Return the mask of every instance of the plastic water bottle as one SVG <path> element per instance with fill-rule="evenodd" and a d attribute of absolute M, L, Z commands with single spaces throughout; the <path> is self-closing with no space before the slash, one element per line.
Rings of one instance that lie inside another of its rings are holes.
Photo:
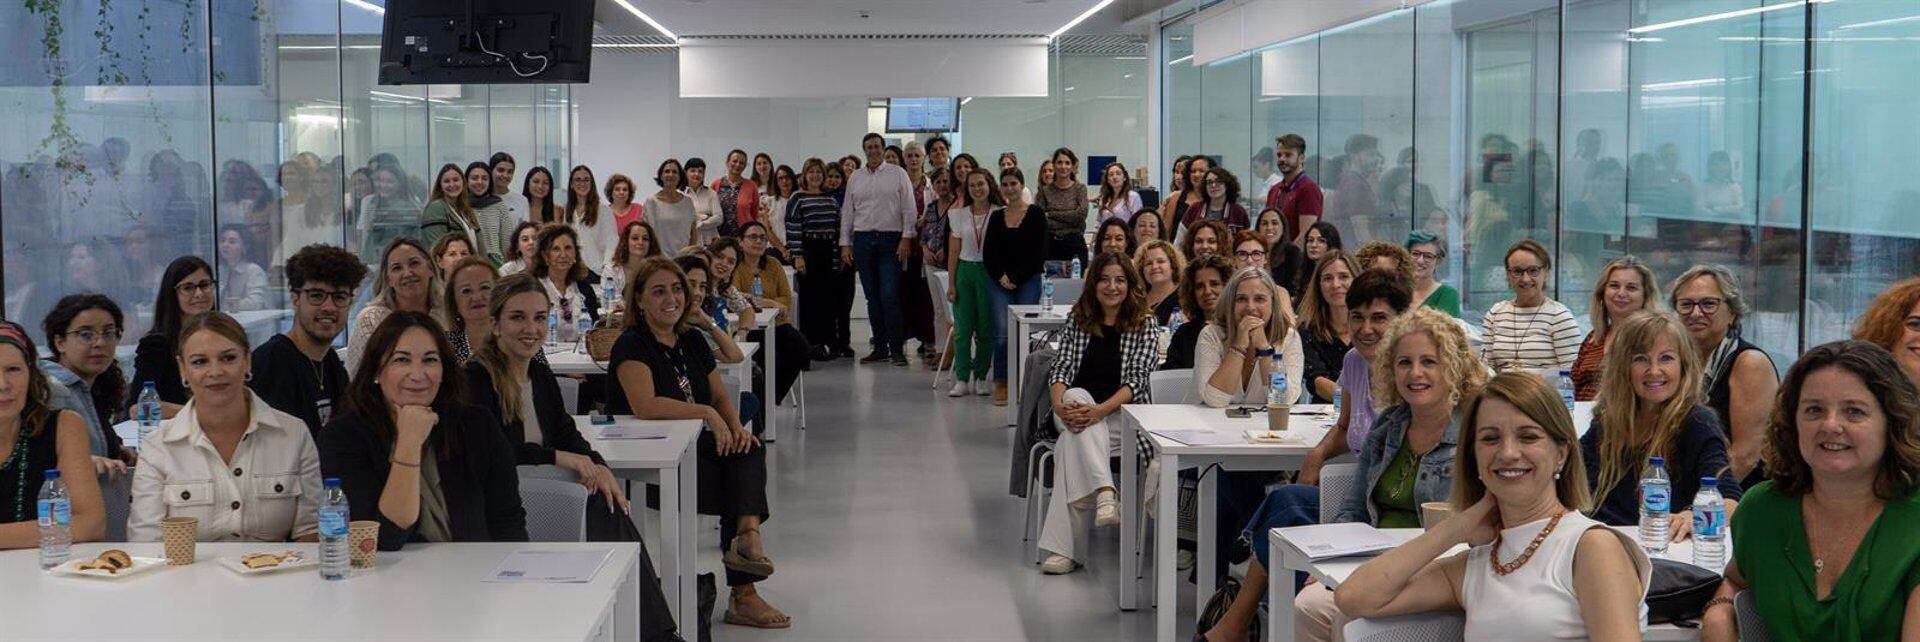
<path fill-rule="evenodd" d="M 144 445 L 150 433 L 158 429 L 162 416 L 162 408 L 160 399 L 154 382 L 148 381 L 143 383 L 142 391 L 139 395 L 135 409 L 135 418 L 137 422 L 137 432 L 140 444 Z"/>
<path fill-rule="evenodd" d="M 1043 313 L 1051 314 L 1053 310 L 1054 288 L 1050 278 L 1043 273 L 1042 276 L 1042 302 Z"/>
<path fill-rule="evenodd" d="M 1649 460 L 1640 482 L 1640 496 L 1639 537 L 1643 548 L 1651 555 L 1663 554 L 1667 550 L 1669 534 L 1668 520 L 1671 507 L 1671 481 L 1665 469 L 1663 457 L 1653 456 Z"/>
<path fill-rule="evenodd" d="M 349 536 L 350 509 L 340 479 L 331 477 L 324 480 L 323 501 L 318 509 L 317 517 L 320 543 L 320 573 L 323 579 L 332 580 L 345 579 L 350 565 Z"/>
<path fill-rule="evenodd" d="M 592 328 L 592 320 L 587 314 L 581 314 L 576 317 L 575 332 L 575 345 L 577 352 L 586 353 L 586 337 Z"/>
<path fill-rule="evenodd" d="M 1723 571 L 1726 558 L 1725 551 L 1728 524 L 1724 499 L 1719 491 L 1717 477 L 1703 477 L 1700 481 L 1700 487 L 1693 501 L 1693 564 L 1717 573 Z"/>
<path fill-rule="evenodd" d="M 753 278 L 751 286 L 751 293 L 754 305 L 758 306 L 760 298 L 763 298 L 763 284 L 761 276 L 757 274 Z"/>
<path fill-rule="evenodd" d="M 557 315 L 551 314 L 547 318 L 548 324 L 548 329 L 545 344 L 548 348 L 557 347 L 558 343 L 559 324 Z"/>
<path fill-rule="evenodd" d="M 1168 333 L 1176 333 L 1186 320 L 1178 305 L 1174 305 L 1168 318 Z"/>
<path fill-rule="evenodd" d="M 1334 409 L 1334 413 L 1337 415 L 1340 411 L 1342 407 L 1342 401 L 1343 389 L 1340 385 L 1336 384 L 1333 390 L 1332 402 Z"/>
<path fill-rule="evenodd" d="M 1270 408 L 1277 407 L 1290 407 L 1291 399 L 1291 394 L 1288 381 L 1284 372 L 1280 355 L 1276 352 L 1272 357 L 1267 398 L 1267 404 Z"/>
<path fill-rule="evenodd" d="M 1072 259 L 1069 268 L 1069 276 L 1074 279 L 1080 279 L 1083 277 L 1082 272 L 1083 267 L 1081 261 L 1078 257 Z"/>
<path fill-rule="evenodd" d="M 39 540 L 39 562 L 42 569 L 50 569 L 66 562 L 70 557 L 71 535 L 71 504 L 66 486 L 62 480 L 58 469 L 51 469 L 44 472 L 44 478 L 37 501 Z M 25 461 L 17 464 L 25 466 Z"/>
<path fill-rule="evenodd" d="M 616 289 L 613 276 L 602 279 L 601 305 L 603 313 L 611 313 L 616 307 L 614 295 Z"/>
<path fill-rule="evenodd" d="M 1556 386 L 1570 416 L 1574 416 L 1576 404 L 1575 388 L 1570 370 L 1563 370 L 1558 371 Z"/>

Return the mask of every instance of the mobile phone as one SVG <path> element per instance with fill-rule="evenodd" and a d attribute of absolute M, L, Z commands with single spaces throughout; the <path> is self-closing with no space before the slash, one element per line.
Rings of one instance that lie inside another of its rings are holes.
<path fill-rule="evenodd" d="M 1040 316 L 1039 313 L 1033 312 L 1026 312 L 1022 314 L 1022 318 L 1031 319 L 1037 318 Z"/>
<path fill-rule="evenodd" d="M 1226 416 L 1230 418 L 1250 418 L 1251 412 L 1247 407 L 1230 407 L 1226 409 Z"/>

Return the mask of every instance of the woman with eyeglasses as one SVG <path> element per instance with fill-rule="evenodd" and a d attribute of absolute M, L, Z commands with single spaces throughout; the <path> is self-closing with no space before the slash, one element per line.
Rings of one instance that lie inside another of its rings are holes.
<path fill-rule="evenodd" d="M 1207 171 L 1201 184 L 1206 199 L 1187 208 L 1182 219 L 1183 225 L 1189 228 L 1201 221 L 1218 221 L 1224 223 L 1232 233 L 1250 228 L 1250 218 L 1245 206 L 1240 203 L 1241 188 L 1237 178 L 1223 167 L 1213 167 Z"/>
<path fill-rule="evenodd" d="M 473 360 L 472 346 L 488 342 L 491 325 L 486 315 L 494 282 L 500 276 L 488 261 L 478 257 L 469 257 L 462 260 L 448 272 L 448 281 L 440 316 L 447 319 L 447 339 L 452 348 L 453 364 L 465 364 Z"/>
<path fill-rule="evenodd" d="M 1481 359 L 1496 371 L 1532 370 L 1557 378 L 1559 370 L 1570 368 L 1578 353 L 1580 337 L 1579 326 L 1566 306 L 1547 297 L 1545 290 L 1547 280 L 1551 277 L 1551 259 L 1544 247 L 1530 239 L 1522 239 L 1508 248 L 1505 259 L 1507 280 L 1515 298 L 1495 303 L 1485 314 L 1483 322 L 1484 334 Z"/>
<path fill-rule="evenodd" d="M 74 543 L 98 541 L 105 535 L 105 512 L 93 462 L 89 458 L 87 427 L 78 413 L 56 409 L 48 404 L 50 384 L 38 367 L 34 344 L 20 324 L 0 320 L 0 453 L 7 453 L 0 463 L 0 550 L 32 548 L 40 544 L 37 498 L 44 480 L 55 473 L 66 483 L 71 503 L 71 538 Z"/>
<path fill-rule="evenodd" d="M 1894 284 L 1877 296 L 1856 322 L 1852 338 L 1875 344 L 1889 351 L 1901 368 L 1915 384 L 1920 384 L 1920 277 L 1903 280 Z"/>
<path fill-rule="evenodd" d="M 1744 488 L 1752 488 L 1765 478 L 1760 465 L 1769 401 L 1775 398 L 1780 379 L 1768 353 L 1742 337 L 1741 320 L 1750 312 L 1735 276 L 1724 266 L 1703 266 L 1692 267 L 1673 281 L 1669 291 L 1671 308 L 1686 327 L 1703 362 L 1704 387 L 1708 396 L 1707 405 L 1716 412 L 1728 433 L 1731 467 Z"/>
<path fill-rule="evenodd" d="M 794 303 L 792 290 L 783 265 L 771 255 L 772 236 L 767 222 L 756 220 L 746 222 L 740 227 L 739 248 L 744 254 L 732 272 L 730 291 L 743 294 L 757 313 L 775 315 L 771 330 L 776 333 L 778 352 L 775 356 L 775 406 L 782 402 L 802 371 L 810 369 L 809 354 L 812 350 L 803 334 L 794 328 L 790 311 Z M 765 342 L 765 330 L 753 329 L 746 333 L 747 340 Z M 765 350 L 756 353 L 755 360 L 765 368 Z"/>
<path fill-rule="evenodd" d="M 402 236 L 390 243 L 384 252 L 375 277 L 373 299 L 354 316 L 345 356 L 348 370 L 355 371 L 367 342 L 380 323 L 389 315 L 401 311 L 431 314 L 441 286 L 435 271 L 430 265 L 427 250 L 416 240 Z"/>
<path fill-rule="evenodd" d="M 121 437 L 111 428 L 121 400 L 127 396 L 128 383 L 115 357 L 115 349 L 122 335 L 125 321 L 121 309 L 108 296 L 97 294 L 74 294 L 61 298 L 43 320 L 42 328 L 49 341 L 50 354 L 37 363 L 50 384 L 52 407 L 73 411 L 84 420 L 88 430 L 89 445 L 96 473 L 111 479 L 126 473 L 129 465 L 137 462 L 137 449 L 123 445 Z"/>
<path fill-rule="evenodd" d="M 1638 312 L 1657 309 L 1660 292 L 1651 270 L 1634 256 L 1625 255 L 1608 262 L 1599 272 L 1600 276 L 1593 289 L 1589 304 L 1589 314 L 1593 329 L 1581 343 L 1571 371 L 1577 401 L 1593 401 L 1598 393 L 1601 385 L 1612 328 Z M 1698 376 L 1697 368 L 1692 376 Z"/>
<path fill-rule="evenodd" d="M 124 404 L 129 410 L 137 401 L 142 387 L 148 383 L 154 384 L 161 400 L 163 418 L 170 418 L 188 401 L 189 395 L 179 370 L 175 352 L 180 330 L 187 319 L 213 309 L 216 284 L 211 266 L 197 256 L 182 256 L 172 261 L 163 273 L 160 290 L 154 306 L 154 323 L 150 332 L 139 340 L 135 355 L 134 377 Z"/>
<path fill-rule="evenodd" d="M 1416 230 L 1408 235 L 1404 246 L 1414 260 L 1414 292 L 1421 305 L 1443 311 L 1456 318 L 1460 318 L 1462 301 L 1459 291 L 1451 286 L 1440 282 L 1436 279 L 1438 264 L 1448 256 L 1444 239 L 1434 233 L 1423 230 Z"/>
<path fill-rule="evenodd" d="M 1235 264 L 1236 269 L 1253 268 L 1265 271 L 1268 266 L 1268 254 L 1266 242 L 1255 232 L 1244 230 L 1239 232 L 1233 237 L 1231 247 L 1231 257 Z"/>

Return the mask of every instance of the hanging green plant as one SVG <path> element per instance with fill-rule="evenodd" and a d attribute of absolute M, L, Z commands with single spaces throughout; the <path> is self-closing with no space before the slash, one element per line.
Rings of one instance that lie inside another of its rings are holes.
<path fill-rule="evenodd" d="M 69 106 L 65 89 L 68 71 L 62 48 L 65 26 L 61 16 L 59 0 L 23 0 L 28 14 L 42 16 L 44 21 L 40 39 L 53 109 L 51 122 L 48 133 L 39 143 L 39 153 L 54 153 L 55 168 L 61 170 L 64 180 L 70 181 L 77 175 L 91 183 L 91 177 L 80 154 L 83 147 L 69 120 Z"/>

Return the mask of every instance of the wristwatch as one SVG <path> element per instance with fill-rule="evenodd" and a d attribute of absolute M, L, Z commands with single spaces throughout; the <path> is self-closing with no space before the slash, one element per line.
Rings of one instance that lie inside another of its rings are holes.
<path fill-rule="evenodd" d="M 1275 348 L 1269 347 L 1268 348 L 1256 349 L 1253 354 L 1258 357 L 1272 357 L 1276 352 Z"/>

